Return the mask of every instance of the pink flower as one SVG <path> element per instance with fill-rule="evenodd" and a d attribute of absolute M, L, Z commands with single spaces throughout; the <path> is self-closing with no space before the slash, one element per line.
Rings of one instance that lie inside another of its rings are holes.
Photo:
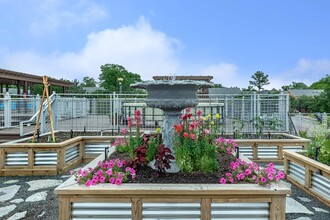
<path fill-rule="evenodd" d="M 194 134 L 190 134 L 190 138 L 193 140 L 196 140 L 196 136 Z"/>
<path fill-rule="evenodd" d="M 278 174 L 281 179 L 284 179 L 285 175 L 282 171 L 278 171 Z"/>
<path fill-rule="evenodd" d="M 232 177 L 232 173 L 226 173 L 225 175 L 228 177 Z"/>
<path fill-rule="evenodd" d="M 261 182 L 266 183 L 267 181 L 267 179 L 261 175 L 260 174 L 260 178 Z"/>
<path fill-rule="evenodd" d="M 210 130 L 209 129 L 205 129 L 204 132 L 206 135 L 210 134 Z"/>
<path fill-rule="evenodd" d="M 221 178 L 220 181 L 221 184 L 226 184 L 226 179 L 225 178 Z"/>
<path fill-rule="evenodd" d="M 121 162 L 118 162 L 117 165 L 120 169 L 123 165 Z"/>
<path fill-rule="evenodd" d="M 105 177 L 103 176 L 102 175 L 99 179 L 100 182 L 103 183 L 105 182 Z"/>
<path fill-rule="evenodd" d="M 112 169 L 110 169 L 106 171 L 106 174 L 109 176 L 113 175 L 112 174 Z"/>
<path fill-rule="evenodd" d="M 200 116 L 204 113 L 203 112 L 202 110 L 198 110 L 197 113 L 198 116 Z"/>
<path fill-rule="evenodd" d="M 93 171 L 93 168 L 91 167 L 88 168 L 89 171 Z"/>
<path fill-rule="evenodd" d="M 186 111 L 188 114 L 191 110 L 191 108 L 189 106 L 187 109 L 186 107 Z"/>
<path fill-rule="evenodd" d="M 250 169 L 246 169 L 245 171 L 245 175 L 250 175 L 251 174 L 251 170 Z"/>
<path fill-rule="evenodd" d="M 73 175 L 74 173 L 73 169 L 72 171 L 71 169 L 70 174 Z"/>
<path fill-rule="evenodd" d="M 188 138 L 189 136 L 189 134 L 185 132 L 184 131 L 183 136 L 184 138 Z"/>
<path fill-rule="evenodd" d="M 100 178 L 96 175 L 92 177 L 94 178 L 92 180 L 97 182 L 99 179 Z"/>
<path fill-rule="evenodd" d="M 113 184 L 114 184 L 116 180 L 115 179 L 114 177 L 111 177 L 109 180 L 110 183 Z"/>
<path fill-rule="evenodd" d="M 273 180 L 274 176 L 273 177 L 272 173 L 268 173 L 267 176 L 269 180 Z"/>
<path fill-rule="evenodd" d="M 119 179 L 116 179 L 115 183 L 116 185 L 120 185 L 122 183 L 122 179 L 121 178 L 117 178 Z"/>
<path fill-rule="evenodd" d="M 102 176 L 103 174 L 103 170 L 99 170 L 97 173 L 97 175 Z"/>
<path fill-rule="evenodd" d="M 125 128 L 123 128 L 121 132 L 122 132 L 123 135 L 126 135 L 127 133 L 127 129 Z"/>
<path fill-rule="evenodd" d="M 98 180 L 94 179 L 92 179 L 92 183 L 91 183 L 93 186 L 97 184 Z"/>
<path fill-rule="evenodd" d="M 88 174 L 89 173 L 85 170 L 83 170 L 81 174 L 83 176 L 81 177 L 86 177 Z"/>
<path fill-rule="evenodd" d="M 86 187 L 88 187 L 92 184 L 92 180 L 87 180 L 85 184 Z"/>
<path fill-rule="evenodd" d="M 234 183 L 234 179 L 230 177 L 229 179 L 230 183 Z"/>

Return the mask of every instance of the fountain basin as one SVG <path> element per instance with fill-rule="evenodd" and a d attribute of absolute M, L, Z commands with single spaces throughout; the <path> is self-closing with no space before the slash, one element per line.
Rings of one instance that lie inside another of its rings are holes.
<path fill-rule="evenodd" d="M 136 83 L 131 85 L 131 87 L 136 88 L 146 89 L 148 93 L 146 100 L 147 106 L 155 108 L 159 108 L 163 110 L 174 111 L 180 111 L 188 107 L 194 107 L 198 104 L 197 93 L 198 89 L 203 88 L 209 88 L 214 84 L 203 81 L 181 80 L 165 80 L 163 81 L 148 81 Z"/>

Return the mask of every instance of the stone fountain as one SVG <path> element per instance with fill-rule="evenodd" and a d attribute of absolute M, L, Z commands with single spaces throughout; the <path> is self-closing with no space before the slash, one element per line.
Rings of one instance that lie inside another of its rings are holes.
<path fill-rule="evenodd" d="M 198 103 L 198 99 L 196 94 L 198 89 L 203 88 L 209 88 L 214 84 L 203 81 L 181 80 L 172 80 L 147 81 L 133 84 L 130 86 L 134 88 L 139 88 L 146 89 L 148 93 L 146 99 L 146 103 L 148 107 L 158 108 L 163 110 L 164 118 L 161 131 L 162 131 L 163 142 L 166 147 L 170 148 L 175 157 L 175 152 L 173 148 L 174 125 L 180 123 L 180 117 L 182 110 L 188 107 L 195 107 Z M 171 164 L 171 168 L 166 172 L 175 173 L 180 171 L 174 160 Z"/>

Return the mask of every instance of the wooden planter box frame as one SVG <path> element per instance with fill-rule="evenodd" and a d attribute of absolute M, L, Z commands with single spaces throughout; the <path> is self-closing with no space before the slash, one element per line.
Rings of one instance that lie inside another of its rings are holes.
<path fill-rule="evenodd" d="M 58 196 L 59 202 L 59 219 L 63 220 L 67 220 L 71 219 L 73 210 L 72 203 L 119 202 L 131 203 L 131 214 L 133 220 L 142 220 L 143 216 L 143 203 L 157 203 L 161 202 L 180 203 L 191 202 L 200 204 L 200 219 L 205 220 L 211 220 L 211 203 L 269 203 L 269 219 L 273 220 L 276 219 L 281 220 L 285 219 L 286 195 L 292 193 L 290 189 L 280 184 L 272 184 L 269 188 L 253 184 L 228 184 L 224 185 L 218 184 L 124 184 L 119 186 L 111 184 L 99 184 L 95 186 L 87 187 L 77 184 L 73 176 L 56 188 L 54 192 Z M 98 161 L 103 159 L 104 155 L 99 156 L 85 167 L 95 167 Z"/>
<path fill-rule="evenodd" d="M 100 154 L 89 154 L 85 152 L 85 148 L 86 144 L 91 143 L 107 143 L 113 142 L 114 139 L 122 136 L 80 136 L 64 141 L 60 143 L 6 143 L 0 145 L 0 176 L 31 175 L 56 175 L 64 173 L 70 170 L 74 167 L 84 162 L 89 162 L 96 158 Z M 37 166 L 35 164 L 35 155 L 39 152 L 55 152 L 57 156 L 57 165 Z M 27 165 L 14 166 L 10 166 L 6 165 L 6 158 L 8 153 L 14 153 L 17 152 L 22 152 L 27 153 L 28 157 Z M 66 154 L 67 150 L 77 146 L 79 152 L 77 157 L 70 161 L 66 162 Z"/>
<path fill-rule="evenodd" d="M 330 180 L 330 167 L 315 160 L 309 158 L 298 153 L 286 151 L 284 151 L 284 171 L 288 180 L 289 180 L 303 190 L 311 195 L 315 197 L 330 207 L 330 199 L 328 198 L 327 198 L 316 190 L 314 190 L 312 186 L 313 182 L 312 178 L 313 174 L 314 173 L 318 174 Z M 301 182 L 296 179 L 290 172 L 290 163 L 292 162 L 299 165 L 304 168 L 305 172 L 304 173 L 304 183 Z M 330 189 L 330 184 L 328 187 L 329 193 Z"/>

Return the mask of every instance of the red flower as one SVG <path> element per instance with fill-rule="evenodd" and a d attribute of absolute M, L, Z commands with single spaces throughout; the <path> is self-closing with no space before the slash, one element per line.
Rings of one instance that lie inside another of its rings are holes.
<path fill-rule="evenodd" d="M 140 116 L 141 114 L 140 110 L 138 108 L 135 112 L 135 116 Z"/>
<path fill-rule="evenodd" d="M 188 138 L 189 136 L 189 134 L 185 132 L 184 132 L 183 136 L 184 138 Z"/>
<path fill-rule="evenodd" d="M 174 125 L 174 127 L 176 131 L 176 132 L 180 134 L 181 133 L 183 129 L 182 125 Z"/>
<path fill-rule="evenodd" d="M 188 120 L 189 119 L 192 117 L 192 113 L 189 113 L 187 116 Z"/>
<path fill-rule="evenodd" d="M 201 116 L 203 112 L 201 111 L 203 110 L 198 110 L 197 113 L 198 116 Z"/>

